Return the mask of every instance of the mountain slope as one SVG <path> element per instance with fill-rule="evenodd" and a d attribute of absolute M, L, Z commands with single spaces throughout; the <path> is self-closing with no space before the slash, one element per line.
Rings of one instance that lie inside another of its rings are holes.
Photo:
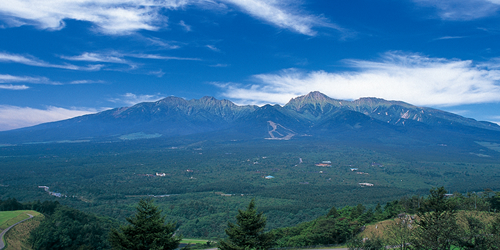
<path fill-rule="evenodd" d="M 319 92 L 313 92 L 292 99 L 285 105 L 239 106 L 227 100 L 218 100 L 212 97 L 188 100 L 176 97 L 168 97 L 156 102 L 142 103 L 129 107 L 118 108 L 67 120 L 37 125 L 32 127 L 0 132 L 0 144 L 70 140 L 115 140 L 126 135 L 140 133 L 147 135 L 170 137 L 211 133 L 213 137 L 227 138 L 237 134 L 238 138 L 269 139 L 287 140 L 307 136 L 345 138 L 369 138 L 380 141 L 386 138 L 396 138 L 398 142 L 420 141 L 428 143 L 455 139 L 451 137 L 464 138 L 468 141 L 479 140 L 500 141 L 500 126 L 492 123 L 478 121 L 436 109 L 413 106 L 407 103 L 373 98 L 363 98 L 353 101 L 335 100 Z"/>

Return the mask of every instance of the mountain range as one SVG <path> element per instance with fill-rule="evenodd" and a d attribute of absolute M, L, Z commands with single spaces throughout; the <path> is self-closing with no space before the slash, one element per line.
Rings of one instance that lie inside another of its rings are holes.
<path fill-rule="evenodd" d="M 0 144 L 14 144 L 85 140 L 94 141 L 125 140 L 161 137 L 200 136 L 221 140 L 299 140 L 303 138 L 329 138 L 335 140 L 365 140 L 379 143 L 418 144 L 422 145 L 473 142 L 477 141 L 495 144 L 500 143 L 500 126 L 494 123 L 479 121 L 436 109 L 416 106 L 401 101 L 389 101 L 377 98 L 362 98 L 352 101 L 333 99 L 319 92 L 312 92 L 292 99 L 285 106 L 267 104 L 263 106 L 247 105 L 241 106 L 227 100 L 218 100 L 212 97 L 188 100 L 171 96 L 155 102 L 140 103 L 133 106 L 113 109 L 94 114 L 86 115 L 66 120 L 42 124 L 36 126 L 0 132 Z"/>

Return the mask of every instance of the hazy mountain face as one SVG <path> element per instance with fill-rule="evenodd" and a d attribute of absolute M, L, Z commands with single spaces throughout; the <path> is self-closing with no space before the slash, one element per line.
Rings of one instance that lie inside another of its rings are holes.
<path fill-rule="evenodd" d="M 436 109 L 417 107 L 403 102 L 386 100 L 375 98 L 363 98 L 353 101 L 335 100 L 319 92 L 313 92 L 291 99 L 286 105 L 240 106 L 226 100 L 218 100 L 212 97 L 188 100 L 176 97 L 168 97 L 156 102 L 142 103 L 129 107 L 124 107 L 62 121 L 43 124 L 32 127 L 0 133 L 0 144 L 15 143 L 72 140 L 96 140 L 124 138 L 131 134 L 134 139 L 157 137 L 171 137 L 191 135 L 206 135 L 222 140 L 237 136 L 239 138 L 285 140 L 295 139 L 305 136 L 334 136 L 338 139 L 343 137 L 380 139 L 385 138 L 402 141 L 416 137 L 421 141 L 431 141 L 442 140 L 448 137 L 462 137 L 470 139 L 499 138 L 500 126 L 492 123 L 478 121 Z"/>

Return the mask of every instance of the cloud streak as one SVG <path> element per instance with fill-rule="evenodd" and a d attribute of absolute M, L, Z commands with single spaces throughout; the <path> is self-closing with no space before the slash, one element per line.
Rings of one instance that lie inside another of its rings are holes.
<path fill-rule="evenodd" d="M 21 83 L 39 84 L 54 85 L 77 84 L 87 84 L 100 83 L 104 83 L 104 81 L 98 80 L 75 80 L 68 83 L 64 83 L 58 82 L 53 81 L 48 78 L 44 77 L 38 77 L 20 76 L 16 76 L 5 74 L 0 74 L 0 83 Z M 19 85 L 2 85 L 4 90 L 5 89 L 14 89 L 18 90 L 27 89 L 30 87 L 23 85 L 20 85 L 24 87 L 15 87 Z M 6 86 L 10 86 L 11 87 L 6 87 Z"/>
<path fill-rule="evenodd" d="M 438 0 L 440 1 L 432 0 L 412 0 L 416 3 L 425 6 L 430 6 L 435 8 L 438 10 L 438 14 L 441 19 L 448 20 L 471 20 L 485 17 L 493 15 L 500 9 L 500 0 Z"/>
<path fill-rule="evenodd" d="M 318 32 L 312 29 L 315 27 L 323 27 L 332 28 L 341 31 L 345 31 L 337 25 L 331 23 L 323 17 L 300 13 L 299 8 L 293 8 L 290 1 L 264 0 L 223 0 L 221 1 L 238 6 L 243 11 L 256 18 L 264 21 L 281 28 L 286 29 L 302 34 L 310 36 L 315 36 Z"/>
<path fill-rule="evenodd" d="M 32 126 L 43 123 L 50 122 L 67 119 L 74 117 L 97 112 L 97 110 L 93 109 L 68 109 L 57 107 L 50 106 L 45 109 L 38 109 L 27 107 L 23 107 L 4 105 L 0 105 L 0 131 L 8 130 L 25 127 Z"/>
<path fill-rule="evenodd" d="M 0 74 L 0 83 L 12 83 L 19 82 L 37 84 L 58 85 L 63 85 L 62 83 L 58 82 L 51 81 L 49 78 L 43 77 L 38 77 L 20 76 L 16 76 L 5 74 Z"/>
<path fill-rule="evenodd" d="M 239 103 L 252 104 L 276 103 L 283 104 L 287 102 L 293 97 L 317 90 L 333 98 L 353 100 L 362 97 L 377 97 L 392 100 L 399 100 L 422 106 L 451 106 L 465 104 L 496 102 L 500 99 L 500 74 L 499 65 L 494 63 L 484 63 L 478 64 L 468 60 L 453 60 L 441 58 L 432 58 L 417 54 L 398 52 L 387 52 L 378 61 L 352 60 L 345 60 L 344 63 L 351 67 L 353 71 L 336 72 L 316 71 L 306 72 L 295 69 L 287 69 L 275 74 L 264 74 L 252 76 L 254 83 L 247 85 L 231 83 L 215 83 L 224 90 L 222 95 L 229 98 L 236 99 Z"/>
<path fill-rule="evenodd" d="M 93 65 L 89 65 L 85 67 L 78 66 L 70 64 L 52 64 L 39 59 L 30 55 L 26 56 L 16 54 L 2 53 L 0 51 L 0 62 L 11 63 L 18 63 L 27 65 L 32 66 L 64 69 L 75 70 L 92 71 L 101 69 L 103 65 L 97 64 Z"/>
<path fill-rule="evenodd" d="M 165 0 L 161 1 L 153 0 L 81 0 L 77 1 L 71 0 L 54 0 L 48 1 L 26 0 L 12 0 L 2 3 L 0 10 L 9 23 L 13 22 L 26 25 L 35 25 L 42 29 L 60 30 L 65 27 L 64 19 L 70 19 L 90 22 L 94 24 L 96 30 L 102 33 L 113 35 L 123 35 L 138 30 L 149 30 L 154 31 L 165 25 L 167 18 L 160 15 L 159 12 L 163 9 L 175 9 L 186 5 L 190 1 L 184 0 Z"/>
<path fill-rule="evenodd" d="M 130 63 L 125 60 L 117 56 L 109 55 L 104 55 L 102 54 L 86 52 L 78 56 L 62 56 L 60 57 L 67 60 L 80 61 L 101 62 L 115 63 L 122 64 L 128 64 Z"/>
<path fill-rule="evenodd" d="M 29 89 L 29 87 L 25 85 L 14 85 L 10 84 L 6 85 L 4 84 L 0 84 L 0 89 L 13 90 L 24 90 Z"/>
<path fill-rule="evenodd" d="M 152 95 L 138 95 L 131 93 L 126 93 L 118 98 L 113 98 L 108 100 L 111 101 L 109 102 L 126 104 L 132 106 L 139 103 L 146 102 L 153 102 L 163 98 L 165 98 L 158 94 Z"/>
<path fill-rule="evenodd" d="M 175 10 L 190 5 L 197 6 L 208 11 L 222 8 L 229 4 L 236 6 L 242 11 L 253 17 L 278 27 L 309 36 L 314 36 L 317 32 L 312 29 L 316 27 L 325 27 L 342 30 L 339 26 L 330 23 L 323 17 L 305 14 L 297 7 L 293 7 L 290 0 L 178 0 L 58 0 L 45 1 L 31 0 L 11 0 L 3 2 L 0 8 L 0 13 L 9 26 L 34 25 L 41 29 L 59 30 L 65 27 L 65 19 L 92 22 L 95 30 L 101 33 L 111 35 L 125 35 L 140 30 L 156 31 L 167 26 L 168 17 L 164 16 L 165 10 Z M 187 25 L 183 20 L 178 24 L 187 31 L 191 31 L 191 26 Z"/>

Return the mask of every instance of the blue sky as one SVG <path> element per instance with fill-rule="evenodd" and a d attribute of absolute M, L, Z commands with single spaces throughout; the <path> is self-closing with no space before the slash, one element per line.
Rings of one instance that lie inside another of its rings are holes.
<path fill-rule="evenodd" d="M 500 122 L 500 0 L 345 0 L 329 1 L 307 0 L 152 0 L 8 0 L 0 4 L 0 130 L 8 130 L 134 104 L 145 101 L 153 101 L 171 95 L 190 99 L 211 96 L 241 104 L 287 103 L 290 98 L 319 90 L 332 98 L 352 100 L 362 97 L 376 97 L 407 102 L 415 105 L 438 108 L 480 120 Z"/>

